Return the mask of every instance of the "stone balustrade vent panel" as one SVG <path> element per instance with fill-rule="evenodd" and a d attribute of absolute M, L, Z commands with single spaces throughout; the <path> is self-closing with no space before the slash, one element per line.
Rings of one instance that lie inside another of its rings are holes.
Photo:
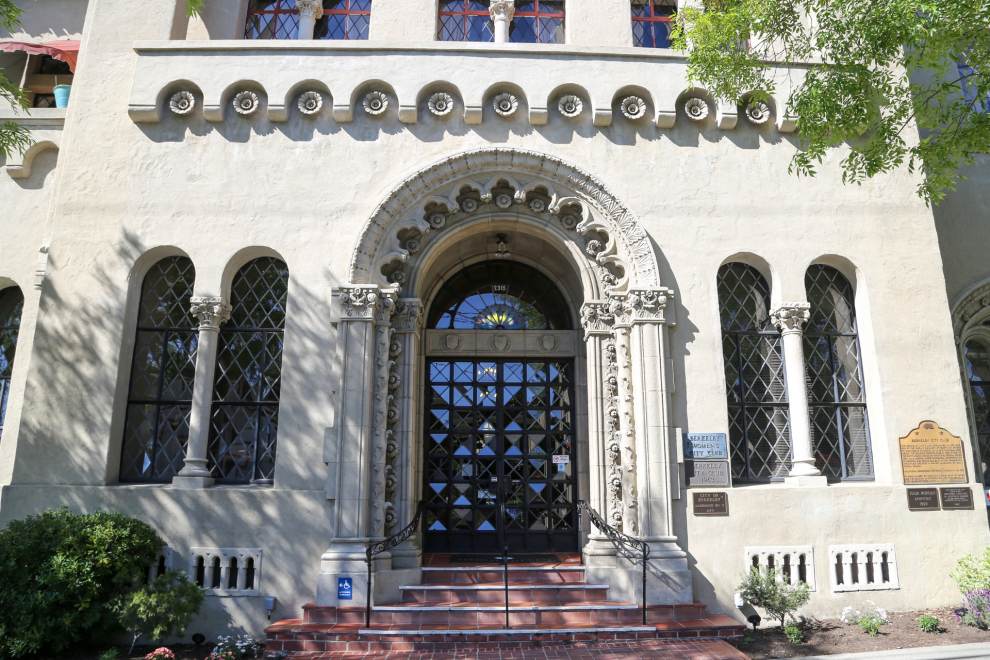
<path fill-rule="evenodd" d="M 890 544 L 858 544 L 856 545 L 835 545 L 829 547 L 829 568 L 833 592 L 888 590 L 899 589 L 894 546 Z"/>
<path fill-rule="evenodd" d="M 256 595 L 260 593 L 260 585 L 262 550 L 258 548 L 198 548 L 191 548 L 188 570 L 189 579 L 205 590 L 207 594 L 219 596 L 239 596 Z"/>
<path fill-rule="evenodd" d="M 812 592 L 817 590 L 813 546 L 758 546 L 744 548 L 744 560 L 745 570 L 757 569 L 763 572 L 773 570 L 778 580 L 793 585 L 804 582 Z"/>

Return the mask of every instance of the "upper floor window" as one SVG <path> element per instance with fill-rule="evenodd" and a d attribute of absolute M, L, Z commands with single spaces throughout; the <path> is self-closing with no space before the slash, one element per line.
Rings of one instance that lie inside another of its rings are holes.
<path fill-rule="evenodd" d="M 317 21 L 314 32 L 314 38 L 318 39 L 341 40 L 367 40 L 369 36 L 371 5 L 373 0 L 323 0 L 323 16 Z"/>
<path fill-rule="evenodd" d="M 168 482 L 183 467 L 189 432 L 189 423 L 198 339 L 198 325 L 192 315 L 190 303 L 195 275 L 193 264 L 188 258 L 176 256 L 158 261 L 146 274 L 142 284 L 128 398 L 119 480 L 126 482 Z"/>
<path fill-rule="evenodd" d="M 564 43 L 564 25 L 565 13 L 563 0 L 530 0 L 516 3 L 514 16 L 510 30 L 510 41 L 516 43 Z"/>
<path fill-rule="evenodd" d="M 492 22 L 489 11 L 489 0 L 441 0 L 439 8 L 438 21 L 438 41 L 461 41 L 490 42 L 494 41 Z"/>
<path fill-rule="evenodd" d="M 632 0 L 631 7 L 633 39 L 635 47 L 658 48 L 669 48 L 673 16 L 676 12 L 676 3 L 665 0 Z"/>
<path fill-rule="evenodd" d="M 873 470 L 861 358 L 852 285 L 837 269 L 824 265 L 812 265 L 806 272 L 805 282 L 807 298 L 811 306 L 811 314 L 804 335 L 809 404 L 817 467 L 829 478 L 835 480 L 872 478 Z"/>
<path fill-rule="evenodd" d="M 299 23 L 299 18 L 295 0 L 250 0 L 248 7 L 245 35 L 245 39 L 298 39 Z"/>
<path fill-rule="evenodd" d="M 23 295 L 18 287 L 14 286 L 0 290 L 0 437 L 2 435 L 17 342 L 23 306 Z"/>
<path fill-rule="evenodd" d="M 231 318 L 220 331 L 214 386 L 208 458 L 212 473 L 218 483 L 235 484 L 273 484 L 276 453 L 283 344 L 289 272 L 283 261 L 269 257 L 262 257 L 249 262 L 237 272 L 231 286 Z"/>
<path fill-rule="evenodd" d="M 965 373 L 969 381 L 971 413 L 975 424 L 974 433 L 977 443 L 981 470 L 980 479 L 986 488 L 990 488 L 990 327 L 980 326 L 978 333 L 967 340 L 963 346 L 963 357 Z"/>
<path fill-rule="evenodd" d="M 781 336 L 770 319 L 770 288 L 762 274 L 754 267 L 741 263 L 728 263 L 718 270 L 718 293 L 729 420 L 730 454 L 732 477 L 737 482 L 761 482 L 785 477 L 790 469 L 790 437 L 789 414 Z"/>

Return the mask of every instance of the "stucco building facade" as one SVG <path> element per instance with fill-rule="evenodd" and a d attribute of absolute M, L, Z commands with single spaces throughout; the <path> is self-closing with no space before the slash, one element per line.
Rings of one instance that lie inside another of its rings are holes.
<path fill-rule="evenodd" d="M 652 604 L 698 603 L 742 620 L 733 595 L 748 565 L 773 563 L 814 587 L 807 613 L 826 616 L 869 601 L 894 610 L 950 605 L 959 598 L 947 573 L 959 558 L 989 542 L 979 438 L 990 440 L 982 377 L 990 380 L 983 340 L 990 314 L 990 236 L 983 168 L 934 212 L 915 195 L 917 176 L 904 171 L 845 186 L 835 155 L 810 179 L 786 173 L 799 141 L 783 100 L 805 66 L 781 67 L 779 97 L 738 107 L 717 102 L 686 79 L 684 55 L 663 47 L 664 8 L 625 0 L 465 3 L 412 0 L 277 3 L 212 2 L 193 20 L 177 0 L 24 2 L 23 31 L 4 40 L 81 39 L 68 107 L 0 112 L 31 130 L 36 145 L 0 168 L 0 331 L 4 332 L 0 519 L 8 521 L 52 507 L 123 511 L 154 524 L 169 545 L 164 561 L 209 589 L 201 632 L 265 626 L 265 596 L 277 597 L 273 619 L 297 615 L 305 602 L 340 607 L 340 578 L 351 578 L 354 603 L 364 603 L 366 547 L 406 527 L 424 504 L 416 535 L 375 561 L 375 601 L 386 604 L 421 579 L 422 558 L 440 553 L 580 553 L 589 582 L 609 585 L 609 600 L 637 601 L 639 574 L 577 508 L 582 500 L 615 528 L 650 544 L 648 599 Z M 910 511 L 899 440 L 928 421 L 962 441 L 965 481 L 933 485 L 969 489 L 975 506 L 959 510 Z M 726 440 L 729 456 L 700 465 L 684 452 L 687 435 Z M 725 493 L 726 515 L 700 515 L 697 493 Z M 3 53 L 7 76 L 28 79 L 33 60 Z"/>

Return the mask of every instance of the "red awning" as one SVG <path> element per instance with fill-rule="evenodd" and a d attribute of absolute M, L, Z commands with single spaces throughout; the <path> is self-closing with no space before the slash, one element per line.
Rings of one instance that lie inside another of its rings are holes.
<path fill-rule="evenodd" d="M 76 67 L 80 42 L 76 40 L 59 40 L 41 44 L 37 43 L 10 41 L 0 41 L 0 52 L 24 52 L 36 55 L 48 55 L 69 65 L 70 70 L 74 72 Z"/>

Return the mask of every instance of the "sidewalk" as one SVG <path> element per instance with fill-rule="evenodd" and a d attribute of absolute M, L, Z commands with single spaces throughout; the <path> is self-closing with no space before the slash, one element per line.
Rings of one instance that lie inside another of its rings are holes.
<path fill-rule="evenodd" d="M 948 660 L 967 659 L 990 658 L 990 643 L 974 643 L 955 645 L 892 650 L 888 651 L 827 655 L 803 656 L 791 660 L 862 660 L 868 659 L 891 660 Z"/>

